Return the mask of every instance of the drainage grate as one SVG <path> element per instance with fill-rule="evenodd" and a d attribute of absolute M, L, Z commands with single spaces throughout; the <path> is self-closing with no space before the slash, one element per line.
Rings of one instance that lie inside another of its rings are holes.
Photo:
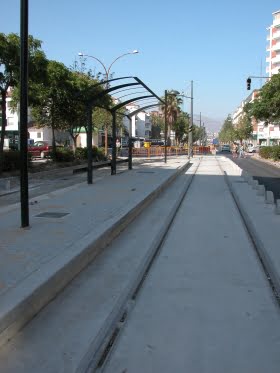
<path fill-rule="evenodd" d="M 138 171 L 135 173 L 146 173 L 153 174 L 156 172 L 152 171 Z"/>
<path fill-rule="evenodd" d="M 61 218 L 69 214 L 70 213 L 54 212 L 45 212 L 35 216 L 36 217 L 55 218 Z"/>

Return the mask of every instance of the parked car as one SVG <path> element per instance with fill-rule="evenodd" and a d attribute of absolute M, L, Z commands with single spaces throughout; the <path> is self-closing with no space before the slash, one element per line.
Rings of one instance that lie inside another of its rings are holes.
<path fill-rule="evenodd" d="M 230 153 L 231 151 L 230 145 L 228 144 L 223 145 L 221 146 L 221 150 L 219 151 L 223 152 Z"/>
<path fill-rule="evenodd" d="M 44 141 L 36 141 L 38 142 L 34 142 L 34 144 L 28 146 L 28 153 L 30 153 L 32 157 L 39 157 L 43 159 L 44 158 L 48 156 L 50 156 L 50 154 L 52 151 L 52 147 L 48 142 Z"/>
<path fill-rule="evenodd" d="M 158 139 L 146 139 L 145 142 L 150 142 L 152 146 L 164 146 L 164 140 Z"/>
<path fill-rule="evenodd" d="M 259 146 L 254 146 L 253 144 L 249 144 L 247 147 L 247 152 L 250 153 L 255 153 L 259 151 Z"/>

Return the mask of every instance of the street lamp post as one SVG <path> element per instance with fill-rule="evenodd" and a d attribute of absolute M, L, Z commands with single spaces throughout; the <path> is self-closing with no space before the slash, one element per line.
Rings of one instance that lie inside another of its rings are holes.
<path fill-rule="evenodd" d="M 164 160 L 166 164 L 167 162 L 167 90 L 165 90 L 165 123 L 164 136 L 165 142 L 164 147 L 165 145 L 164 151 L 165 149 L 164 156 Z"/>
<path fill-rule="evenodd" d="M 131 52 L 125 53 L 121 55 L 114 59 L 112 63 L 110 64 L 108 68 L 106 68 L 105 64 L 98 58 L 94 56 L 82 53 L 83 52 L 81 52 L 77 54 L 81 57 L 89 57 L 94 59 L 99 62 L 102 66 L 104 70 L 106 78 L 106 84 L 105 89 L 109 88 L 109 83 L 108 83 L 110 71 L 113 64 L 119 59 L 127 55 L 136 54 L 140 52 L 138 50 L 134 50 Z M 107 126 L 105 126 L 105 153 L 107 156 L 108 142 L 108 135 Z"/>
<path fill-rule="evenodd" d="M 29 209 L 28 202 L 29 197 L 28 188 L 28 162 L 27 145 L 28 131 L 27 127 L 28 117 L 28 0 L 21 0 L 20 21 L 20 156 L 21 160 L 20 171 L 21 203 L 21 227 L 24 228 L 29 226 Z"/>

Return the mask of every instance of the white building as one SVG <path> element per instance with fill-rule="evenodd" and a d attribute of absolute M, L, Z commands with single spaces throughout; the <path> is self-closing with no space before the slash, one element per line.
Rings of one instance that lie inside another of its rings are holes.
<path fill-rule="evenodd" d="M 268 34 L 267 38 L 268 44 L 266 49 L 268 53 L 268 55 L 266 59 L 267 65 L 266 72 L 270 78 L 273 74 L 277 74 L 280 68 L 280 10 L 273 13 L 272 14 L 273 18 L 273 22 L 272 25 L 267 28 L 268 32 Z"/>
<path fill-rule="evenodd" d="M 131 124 L 130 124 L 130 120 L 126 117 L 124 117 L 124 124 L 128 131 L 129 132 L 130 125 L 131 125 L 131 136 L 133 137 L 137 137 L 150 138 L 151 132 L 151 126 L 150 113 L 147 112 L 143 110 L 144 111 L 139 111 L 137 114 L 132 116 L 131 119 Z M 141 108 L 140 107 L 140 106 L 134 103 L 130 104 L 126 106 L 127 115 Z"/>
<path fill-rule="evenodd" d="M 266 49 L 268 53 L 266 60 L 267 63 L 266 72 L 269 78 L 270 77 L 275 74 L 279 73 L 280 65 L 280 10 L 272 13 L 273 21 L 272 25 L 267 28 L 268 32 L 267 41 L 268 41 L 268 45 Z M 279 125 L 275 125 L 268 123 L 266 126 L 264 122 L 256 122 L 251 123 L 253 124 L 253 144 L 260 144 L 271 145 L 280 143 L 280 130 Z M 240 115 L 242 115 L 244 106 L 247 102 L 251 102 L 255 100 L 258 94 L 258 90 L 254 90 L 246 99 L 242 101 L 238 108 L 235 111 L 232 116 L 234 125 L 238 122 Z"/>

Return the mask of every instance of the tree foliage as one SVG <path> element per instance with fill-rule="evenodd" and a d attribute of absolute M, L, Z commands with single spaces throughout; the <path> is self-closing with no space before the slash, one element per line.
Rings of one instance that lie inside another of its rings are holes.
<path fill-rule="evenodd" d="M 166 114 L 167 124 L 167 138 L 170 139 L 170 133 L 173 128 L 173 125 L 176 121 L 181 111 L 180 105 L 182 104 L 182 98 L 174 94 L 172 89 L 171 91 L 167 91 L 166 104 L 162 105 L 161 109 L 165 117 Z M 161 99 L 165 100 L 165 96 Z"/>
<path fill-rule="evenodd" d="M 164 117 L 158 113 L 152 113 L 150 117 L 151 123 L 151 138 L 154 139 L 161 139 L 161 134 L 164 130 Z"/>
<path fill-rule="evenodd" d="M 239 141 L 242 143 L 244 139 L 245 140 L 250 138 L 252 134 L 253 130 L 253 126 L 252 125 L 251 120 L 247 114 L 242 114 L 244 115 L 241 115 L 236 126 L 235 131 L 235 139 L 241 140 Z"/>
<path fill-rule="evenodd" d="M 236 137 L 236 135 L 232 120 L 231 116 L 229 115 L 228 115 L 224 122 L 222 127 L 219 133 L 219 139 L 222 143 L 223 142 L 229 143 L 234 141 Z"/>
<path fill-rule="evenodd" d="M 181 144 L 179 143 L 184 143 L 188 141 L 189 120 L 189 116 L 188 113 L 181 112 L 179 116 L 176 120 L 173 125 L 173 129 L 175 133 L 175 140 L 177 145 Z"/>
<path fill-rule="evenodd" d="M 280 74 L 274 74 L 271 78 L 262 88 L 259 92 L 258 96 L 253 102 L 246 104 L 244 110 L 250 117 L 254 117 L 256 120 L 268 122 L 273 123 L 280 123 Z"/>
<path fill-rule="evenodd" d="M 7 35 L 3 33 L 0 33 L 0 83 L 1 105 L 2 114 L 0 148 L 0 174 L 2 170 L 3 150 L 7 122 L 6 113 L 6 107 L 7 93 L 9 88 L 19 87 L 20 75 L 20 38 L 17 34 L 13 33 Z M 29 64 L 28 68 L 29 76 L 29 82 L 38 82 L 44 80 L 46 71 L 47 60 L 44 53 L 41 49 L 41 41 L 30 35 L 28 39 L 28 52 Z"/>

